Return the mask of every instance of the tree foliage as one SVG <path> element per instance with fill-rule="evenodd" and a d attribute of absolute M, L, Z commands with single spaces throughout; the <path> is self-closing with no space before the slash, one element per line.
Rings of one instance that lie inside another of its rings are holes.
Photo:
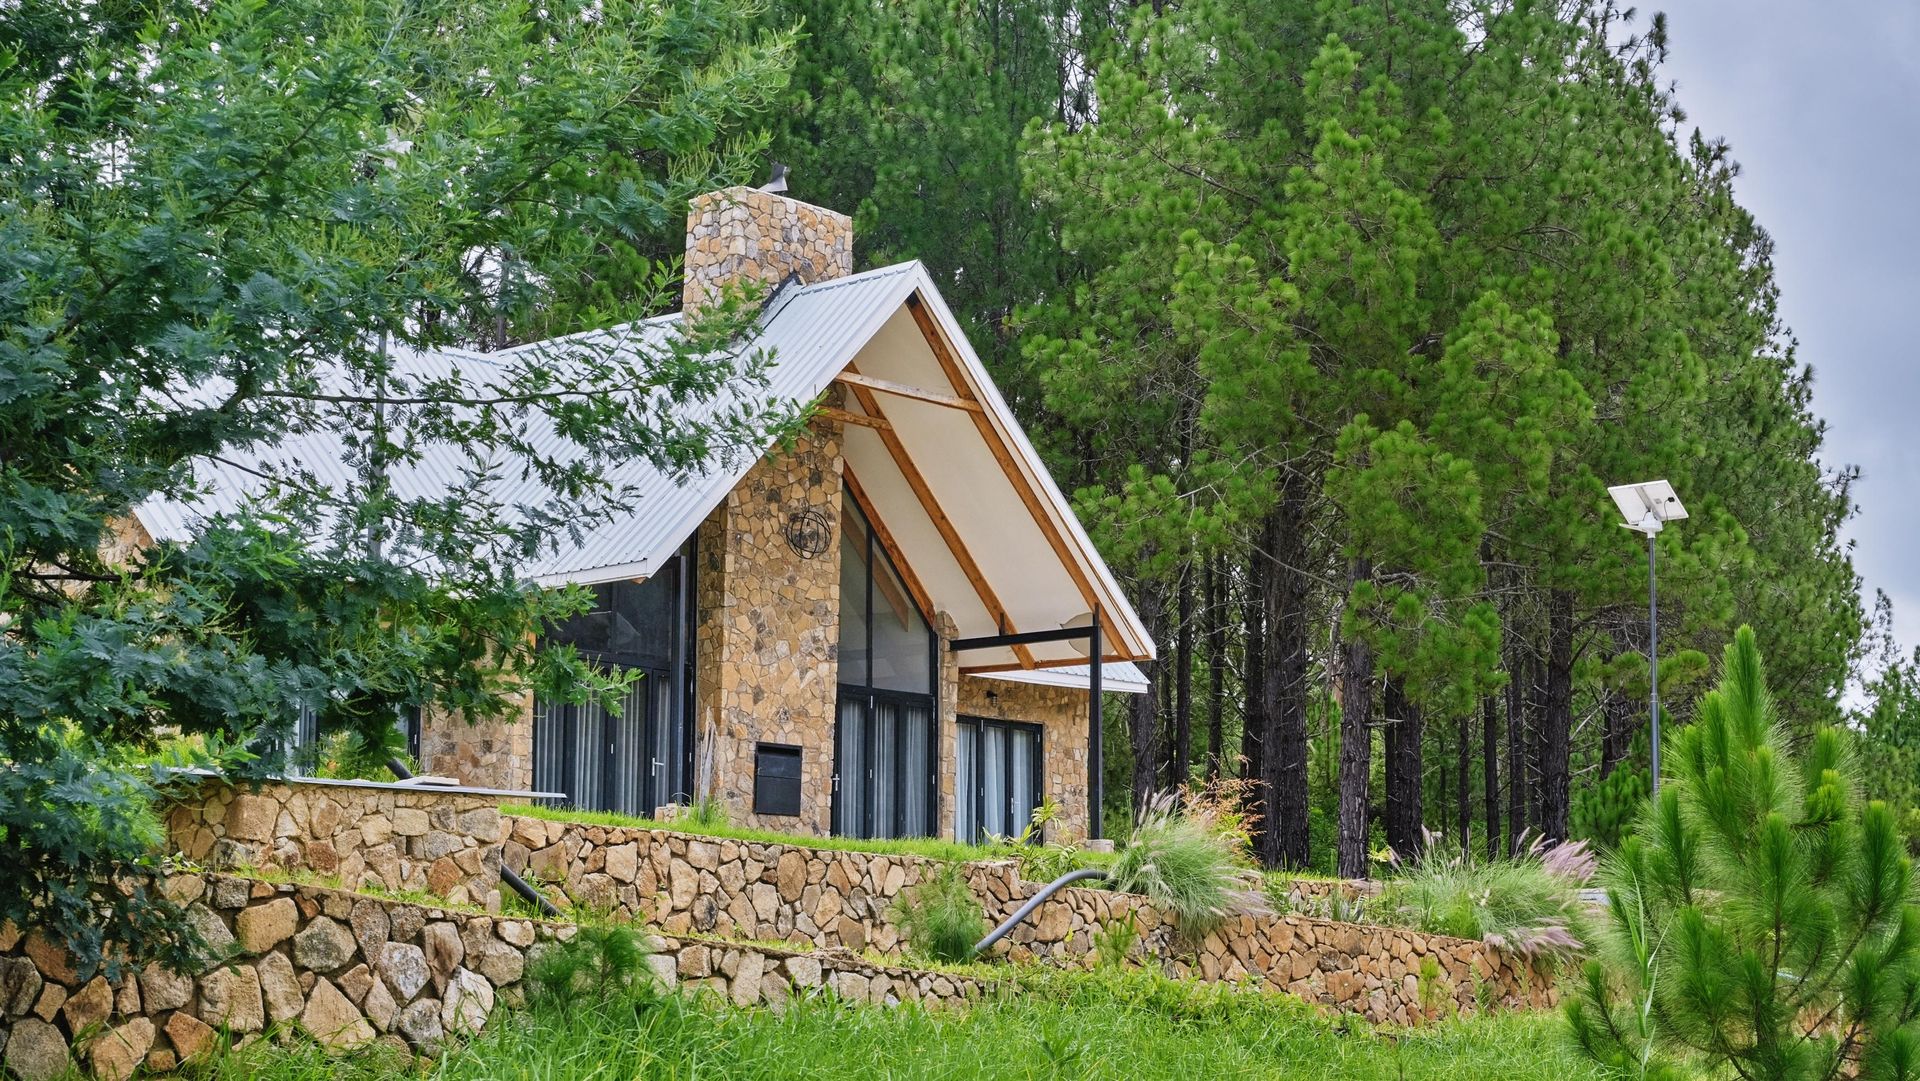
<path fill-rule="evenodd" d="M 660 302 L 676 271 L 641 257 L 646 237 L 683 220 L 687 196 L 744 174 L 765 146 L 755 124 L 785 86 L 791 37 L 750 29 L 758 9 L 717 0 L 506 6 L 439 0 L 395 6 L 243 0 L 113 5 L 48 0 L 13 6 L 0 30 L 0 557 L 0 916 L 65 934 L 90 967 L 110 940 L 178 958 L 182 926 L 138 878 L 154 846 L 152 747 L 163 733 L 197 737 L 175 765 L 271 769 L 297 711 L 378 736 L 404 707 L 492 717 L 531 687 L 574 699 L 614 688 L 569 652 L 520 648 L 547 620 L 578 608 L 576 594 L 535 589 L 515 571 L 569 530 L 585 528 L 630 500 L 607 466 L 640 456 L 670 467 L 760 449 L 785 421 L 780 407 L 692 412 L 730 382 L 752 385 L 766 359 L 710 352 L 740 314 L 720 305 L 704 333 L 666 348 L 512 352 L 463 368 L 398 365 L 411 349 L 511 344 L 584 318 L 633 317 Z M 192 500 L 204 468 L 237 449 L 280 446 L 247 505 L 215 513 L 192 541 L 143 545 L 129 512 L 152 495 Z M 435 451 L 464 464 L 445 489 L 404 495 L 386 480 Z M 300 437 L 319 430 L 345 436 L 347 474 L 300 461 Z M 534 436 L 550 429 L 585 452 L 564 455 Z"/>

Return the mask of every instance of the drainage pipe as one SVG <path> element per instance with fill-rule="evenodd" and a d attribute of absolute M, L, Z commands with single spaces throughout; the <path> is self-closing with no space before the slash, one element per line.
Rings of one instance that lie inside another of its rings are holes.
<path fill-rule="evenodd" d="M 515 872 L 504 864 L 504 858 L 500 867 L 501 880 L 546 917 L 558 917 L 561 912 Z M 412 779 L 414 775 L 398 757 L 388 759 L 387 767 L 397 778 L 403 781 Z"/>
<path fill-rule="evenodd" d="M 1109 876 L 1107 872 L 1097 869 L 1086 868 L 1069 872 L 1045 886 L 1015 912 L 972 948 L 977 955 L 986 951 L 1028 917 L 1043 903 L 1061 889 L 1077 881 L 1090 880 L 1106 880 Z"/>

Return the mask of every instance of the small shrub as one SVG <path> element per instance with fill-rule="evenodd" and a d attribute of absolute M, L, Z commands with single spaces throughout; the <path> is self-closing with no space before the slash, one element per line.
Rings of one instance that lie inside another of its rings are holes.
<path fill-rule="evenodd" d="M 1545 844 L 1536 840 L 1521 857 L 1488 861 L 1459 854 L 1440 855 L 1441 846 L 1428 844 L 1425 857 L 1388 882 L 1371 907 L 1379 920 L 1431 933 L 1480 940 L 1526 957 L 1556 960 L 1581 953 L 1588 938 L 1586 908 L 1579 891 L 1593 876 L 1596 862 L 1582 841 Z"/>
<path fill-rule="evenodd" d="M 723 828 L 729 824 L 725 803 L 716 796 L 706 796 L 692 802 L 676 820 L 674 825 L 696 830 Z"/>
<path fill-rule="evenodd" d="M 1179 793 L 1167 793 L 1152 800 L 1127 846 L 1118 853 L 1109 876 L 1116 890 L 1141 894 L 1172 912 L 1183 932 L 1202 935 L 1230 915 L 1268 911 L 1259 876 L 1248 864 L 1243 819 L 1222 813 L 1217 803 L 1194 800 L 1182 808 L 1177 803 Z"/>
<path fill-rule="evenodd" d="M 967 881 L 963 866 L 948 863 L 897 900 L 893 908 L 893 919 L 901 926 L 911 949 L 931 959 L 944 962 L 961 962 L 972 958 L 974 945 L 988 932 L 981 907 Z"/>
<path fill-rule="evenodd" d="M 1126 965 L 1134 943 L 1138 940 L 1138 929 L 1132 915 L 1109 921 L 1093 935 L 1093 941 L 1097 966 L 1103 968 L 1117 968 Z"/>
<path fill-rule="evenodd" d="M 569 941 L 549 945 L 534 958 L 527 971 L 530 998 L 534 1005 L 567 1011 L 579 1004 L 601 1004 L 657 998 L 661 992 L 646 961 L 649 952 L 640 933 L 629 926 L 609 924 L 581 924 Z"/>

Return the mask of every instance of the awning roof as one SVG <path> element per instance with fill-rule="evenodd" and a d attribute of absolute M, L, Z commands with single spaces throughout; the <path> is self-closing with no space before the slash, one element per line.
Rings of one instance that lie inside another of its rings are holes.
<path fill-rule="evenodd" d="M 812 401 L 839 381 L 845 389 L 845 460 L 850 482 L 870 506 L 918 593 L 954 619 L 961 637 L 1052 630 L 1100 612 L 1108 662 L 1150 659 L 1155 645 L 998 392 L 921 263 L 908 262 L 824 283 L 785 288 L 773 299 L 748 350 L 769 350 L 775 357 L 766 394 L 774 400 Z M 693 474 L 670 474 L 640 460 L 621 467 L 615 480 L 638 493 L 633 509 L 523 569 L 536 582 L 585 584 L 643 578 L 672 556 L 754 463 L 736 459 Z M 253 487 L 245 470 L 210 464 L 200 471 L 208 494 L 192 503 L 156 499 L 137 511 L 155 538 L 183 539 L 199 516 L 234 507 Z M 1080 686 L 1086 683 L 1084 642 L 968 651 L 959 661 L 970 672 L 1080 666 Z M 392 482 L 402 491 L 431 492 L 472 464 L 456 451 L 434 451 Z M 677 315 L 519 349 L 557 352 L 571 340 L 648 342 L 676 332 Z M 396 356 L 399 365 L 483 370 L 499 356 L 450 352 Z M 324 472 L 327 436 L 320 432 L 266 452 Z M 502 500 L 535 502 L 527 492 Z"/>

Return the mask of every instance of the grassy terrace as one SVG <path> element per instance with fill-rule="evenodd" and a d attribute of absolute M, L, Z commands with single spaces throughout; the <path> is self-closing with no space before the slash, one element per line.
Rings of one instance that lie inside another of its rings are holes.
<path fill-rule="evenodd" d="M 221 1081 L 366 1081 L 409 1073 L 449 1081 L 488 1079 L 832 1079 L 859 1077 L 966 1079 L 979 1078 L 1153 1077 L 1398 1079 L 1501 1078 L 1510 1081 L 1596 1081 L 1602 1075 L 1575 1056 L 1558 1015 L 1510 1015 L 1450 1021 L 1419 1029 L 1391 1031 L 1325 1018 L 1291 999 L 1175 982 L 1152 974 L 1041 973 L 1022 981 L 1025 986 L 964 1009 L 848 1008 L 827 998 L 796 1000 L 783 1013 L 725 1008 L 695 995 L 650 993 L 585 996 L 568 1004 L 538 1003 L 521 1013 L 500 1015 L 484 1035 L 421 1067 L 386 1051 L 337 1062 L 313 1047 L 260 1042 L 213 1062 L 203 1076 Z"/>
<path fill-rule="evenodd" d="M 932 838 L 868 839 L 789 834 L 716 823 L 687 820 L 663 821 L 611 813 L 517 804 L 502 806 L 502 813 L 562 822 L 677 832 L 759 843 L 797 845 L 815 849 L 917 857 L 948 861 L 974 861 L 1010 858 L 1010 848 L 990 845 L 972 845 Z"/>

